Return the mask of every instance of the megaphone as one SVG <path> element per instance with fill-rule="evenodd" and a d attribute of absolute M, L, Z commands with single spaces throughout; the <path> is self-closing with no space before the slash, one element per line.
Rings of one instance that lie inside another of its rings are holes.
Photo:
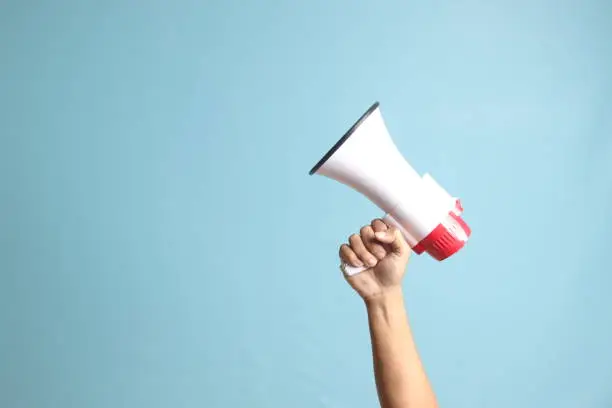
<path fill-rule="evenodd" d="M 308 173 L 325 176 L 348 186 L 364 195 L 386 213 L 383 218 L 386 223 L 399 229 L 414 252 L 420 255 L 426 253 L 438 261 L 442 261 L 452 256 L 464 247 L 472 231 L 462 217 L 463 209 L 459 199 L 452 196 L 444 189 L 427 173 L 421 176 L 402 155 L 390 136 L 381 113 L 379 102 L 375 102 L 316 164 Z M 358 273 L 366 268 L 345 267 L 344 271 L 350 275 Z"/>

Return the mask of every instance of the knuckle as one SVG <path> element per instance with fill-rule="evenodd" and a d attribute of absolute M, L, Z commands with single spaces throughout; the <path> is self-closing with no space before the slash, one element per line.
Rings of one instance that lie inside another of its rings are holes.
<path fill-rule="evenodd" d="M 373 231 L 372 230 L 371 226 L 367 225 L 368 226 L 363 226 L 360 231 L 361 235 L 366 235 L 371 234 L 369 233 Z"/>
<path fill-rule="evenodd" d="M 349 247 L 344 247 L 340 250 L 339 254 L 340 258 L 345 261 L 351 261 L 354 256 L 354 254 L 350 249 Z"/>
<path fill-rule="evenodd" d="M 387 229 L 387 225 L 385 224 L 383 220 L 379 219 L 375 219 L 372 223 L 372 228 L 377 232 L 383 231 Z"/>

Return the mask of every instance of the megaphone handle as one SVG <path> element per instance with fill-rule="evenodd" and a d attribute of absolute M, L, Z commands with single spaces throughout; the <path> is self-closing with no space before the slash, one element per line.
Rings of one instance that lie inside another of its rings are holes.
<path fill-rule="evenodd" d="M 366 267 L 356 267 L 346 264 L 343 262 L 340 267 L 340 268 L 346 276 L 350 277 L 358 274 L 366 270 L 368 268 Z"/>

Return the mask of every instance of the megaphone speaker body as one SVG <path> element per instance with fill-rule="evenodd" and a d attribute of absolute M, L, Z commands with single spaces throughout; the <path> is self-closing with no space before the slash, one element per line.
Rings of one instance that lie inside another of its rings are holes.
<path fill-rule="evenodd" d="M 420 175 L 401 154 L 389 134 L 380 110 L 380 105 L 376 101 L 311 170 L 310 175 L 316 174 L 328 177 L 344 184 L 363 194 L 387 214 L 384 218 L 386 222 L 397 227 L 403 234 L 411 248 L 418 254 L 427 253 L 437 260 L 441 261 L 451 256 L 464 247 L 471 233 L 470 229 L 461 217 L 463 209 L 459 200 L 448 193 L 428 174 Z"/>

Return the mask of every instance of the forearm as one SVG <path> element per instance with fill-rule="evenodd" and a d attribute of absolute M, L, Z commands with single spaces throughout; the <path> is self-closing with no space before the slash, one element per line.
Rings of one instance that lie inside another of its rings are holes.
<path fill-rule="evenodd" d="M 432 408 L 437 407 L 436 398 L 428 380 L 417 351 L 409 325 L 401 287 L 391 293 L 386 294 L 375 300 L 366 301 L 372 345 L 376 383 L 382 408 Z"/>

